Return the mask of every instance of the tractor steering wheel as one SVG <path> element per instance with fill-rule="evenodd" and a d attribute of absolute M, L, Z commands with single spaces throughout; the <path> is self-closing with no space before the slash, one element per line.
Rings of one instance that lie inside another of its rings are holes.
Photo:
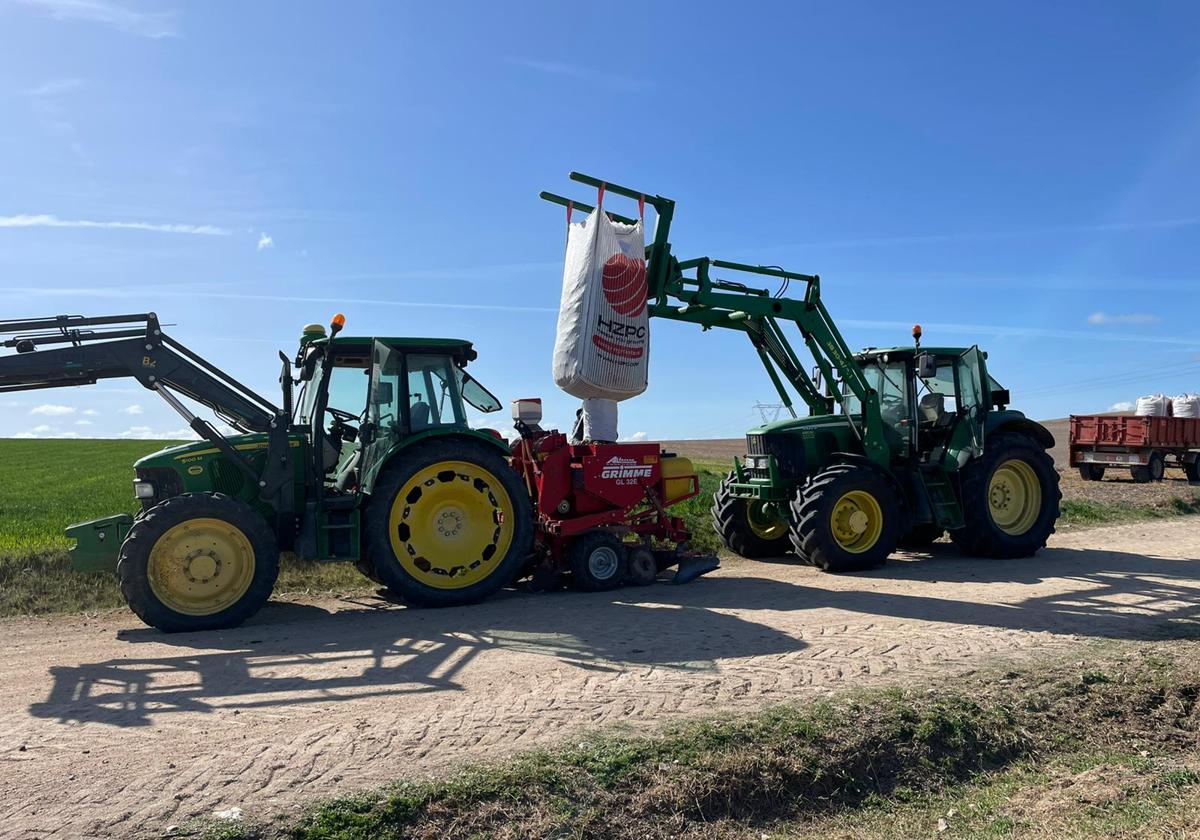
<path fill-rule="evenodd" d="M 360 416 L 326 405 L 325 411 L 331 415 L 334 419 L 329 428 L 329 436 L 339 441 L 355 441 L 360 433 L 357 426 L 347 425 L 351 422 L 360 422 Z"/>

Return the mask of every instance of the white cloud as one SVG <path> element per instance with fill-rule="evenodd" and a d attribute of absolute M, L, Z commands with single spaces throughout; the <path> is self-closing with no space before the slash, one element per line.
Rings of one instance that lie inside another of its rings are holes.
<path fill-rule="evenodd" d="M 79 88 L 83 83 L 81 79 L 69 78 L 48 81 L 25 91 L 25 95 L 33 98 L 57 96 Z"/>
<path fill-rule="evenodd" d="M 93 409 L 86 409 L 81 412 L 83 416 L 96 416 L 100 413 Z"/>
<path fill-rule="evenodd" d="M 88 420 L 77 420 L 74 425 L 81 426 L 87 426 L 92 425 L 92 421 Z"/>
<path fill-rule="evenodd" d="M 34 434 L 44 434 L 53 431 L 53 427 L 49 425 L 45 424 L 40 425 L 36 426 L 31 430 Z"/>
<path fill-rule="evenodd" d="M 30 410 L 30 415 L 53 416 L 63 416 L 75 413 L 75 408 L 69 406 L 54 404 L 43 404 L 37 406 Z"/>
<path fill-rule="evenodd" d="M 122 438 L 144 440 L 194 440 L 199 438 L 194 431 L 188 428 L 164 431 L 157 431 L 149 426 L 132 426 L 118 435 Z"/>
<path fill-rule="evenodd" d="M 648 80 L 613 74 L 574 64 L 511 57 L 506 59 L 508 63 L 546 74 L 567 77 L 597 84 L 607 87 L 628 91 L 645 90 L 653 86 Z"/>
<path fill-rule="evenodd" d="M 1113 404 L 1109 407 L 1108 411 L 1113 412 L 1130 412 L 1135 410 L 1135 403 L 1128 401 L 1121 401 Z"/>
<path fill-rule="evenodd" d="M 260 251 L 273 248 L 274 246 L 273 238 L 264 232 L 265 233 L 260 233 L 260 237 L 257 243 L 257 250 Z"/>
<path fill-rule="evenodd" d="M 1159 323 L 1162 319 L 1156 315 L 1141 313 L 1113 314 L 1097 311 L 1088 316 L 1087 320 L 1089 324 L 1096 325 L 1125 324 L 1141 325 Z"/>
<path fill-rule="evenodd" d="M 38 437 L 37 435 L 31 432 L 21 432 L 14 435 L 13 434 L 13 438 L 18 439 L 34 439 Z"/>
<path fill-rule="evenodd" d="M 124 32 L 150 38 L 174 37 L 178 35 L 177 12 L 143 12 L 127 8 L 107 0 L 15 0 L 23 5 L 40 10 L 59 21 L 74 20 L 102 24 Z"/>
<path fill-rule="evenodd" d="M 28 431 L 22 432 L 14 435 L 15 438 L 26 439 L 69 438 L 79 438 L 78 432 L 70 431 L 58 431 L 54 427 L 47 424 L 41 424 Z"/>
<path fill-rule="evenodd" d="M 138 404 L 133 404 L 121 409 L 120 412 L 131 416 L 135 416 L 143 414 L 144 410 L 142 406 Z"/>
<path fill-rule="evenodd" d="M 232 232 L 227 229 L 210 225 L 178 224 L 164 224 L 136 221 L 64 220 L 52 214 L 19 214 L 11 216 L 0 216 L 0 228 L 33 228 L 40 227 L 132 230 L 179 234 L 217 236 L 229 236 Z"/>
<path fill-rule="evenodd" d="M 648 434 L 643 431 L 639 431 L 620 439 L 623 441 L 628 442 L 642 442 L 647 440 Z"/>

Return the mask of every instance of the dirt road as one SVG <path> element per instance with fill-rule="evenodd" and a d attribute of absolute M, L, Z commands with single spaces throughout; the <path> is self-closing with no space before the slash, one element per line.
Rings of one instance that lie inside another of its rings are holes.
<path fill-rule="evenodd" d="M 290 812 L 317 797 L 369 788 L 395 778 L 439 770 L 464 757 L 492 756 L 555 740 L 572 731 L 617 723 L 647 724 L 691 713 L 754 707 L 883 679 L 941 678 L 993 659 L 1062 653 L 1092 638 L 1141 639 L 1198 634 L 1200 531 L 1194 518 L 1068 534 L 1032 561 L 987 561 L 962 559 L 947 546 L 921 559 L 901 558 L 875 573 L 833 578 L 793 564 L 728 561 L 722 572 L 686 587 L 656 586 L 607 594 L 506 595 L 478 607 L 438 611 L 403 610 L 378 599 L 274 603 L 245 628 L 221 633 L 163 636 L 120 611 L 99 617 L 0 621 L 0 836 L 124 836 L 155 831 L 195 815 L 236 806 L 262 818 Z"/>

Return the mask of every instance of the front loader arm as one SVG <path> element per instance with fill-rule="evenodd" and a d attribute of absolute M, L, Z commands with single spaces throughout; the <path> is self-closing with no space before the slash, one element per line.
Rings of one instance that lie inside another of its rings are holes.
<path fill-rule="evenodd" d="M 858 425 L 844 409 L 847 421 L 861 440 L 867 457 L 886 466 L 890 461 L 878 395 L 872 389 L 821 300 L 819 276 L 794 273 L 775 266 L 760 266 L 703 258 L 680 261 L 670 252 L 669 233 L 675 202 L 661 196 L 645 194 L 572 171 L 571 180 L 651 205 L 658 215 L 653 242 L 646 248 L 649 313 L 653 316 L 699 324 L 704 329 L 715 327 L 743 330 L 749 336 L 785 405 L 791 410 L 791 405 L 777 373 L 781 373 L 815 415 L 831 414 L 833 404 L 844 404 L 849 391 L 859 400 L 863 417 Z M 831 397 L 825 397 L 805 370 L 780 328 L 779 321 L 791 321 L 797 326 L 827 385 Z M 713 268 L 772 278 L 782 285 L 776 292 L 709 276 Z M 589 213 L 593 207 L 544 191 L 541 198 Z M 807 286 L 802 300 L 782 294 L 791 282 L 801 282 Z M 621 222 L 633 222 L 627 218 L 609 214 Z"/>
<path fill-rule="evenodd" d="M 291 449 L 287 441 L 291 406 L 280 409 L 163 332 L 155 313 L 93 317 L 69 316 L 0 322 L 0 335 L 11 335 L 0 346 L 17 350 L 13 355 L 0 356 L 0 393 L 93 384 L 104 379 L 132 378 L 161 397 L 202 437 L 208 440 L 259 486 L 263 498 L 279 497 L 276 501 L 282 511 L 291 508 Z M 197 401 L 242 430 L 268 433 L 268 459 L 261 475 L 210 423 L 190 412 L 177 398 L 176 393 Z M 49 345 L 69 345 L 45 349 Z"/>

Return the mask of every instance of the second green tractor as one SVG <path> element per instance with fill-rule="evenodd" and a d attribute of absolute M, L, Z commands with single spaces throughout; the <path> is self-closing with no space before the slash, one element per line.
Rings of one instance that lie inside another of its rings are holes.
<path fill-rule="evenodd" d="M 672 254 L 669 240 L 674 201 L 572 172 L 571 180 L 654 207 L 658 217 L 653 240 L 646 250 L 649 314 L 655 317 L 745 333 L 791 417 L 748 431 L 745 458 L 736 460 L 714 497 L 711 519 L 726 548 L 748 559 L 792 555 L 832 573 L 862 570 L 881 565 L 896 548 L 923 548 L 947 534 L 960 549 L 974 556 L 1004 558 L 1031 556 L 1044 546 L 1059 516 L 1059 478 L 1048 451 L 1055 443 L 1049 430 L 1009 407 L 1010 395 L 987 371 L 987 354 L 976 347 L 921 347 L 921 327 L 914 327 L 912 345 L 851 352 L 822 301 L 819 276 L 702 257 L 681 261 Z M 782 329 L 788 321 L 795 325 L 816 366 L 807 371 Z M 590 205 L 544 191 L 543 199 L 591 213 Z M 796 416 L 792 392 L 807 406 L 808 416 Z M 786 293 L 793 282 L 804 291 L 794 298 Z M 609 213 L 617 222 L 634 223 L 633 219 Z"/>

